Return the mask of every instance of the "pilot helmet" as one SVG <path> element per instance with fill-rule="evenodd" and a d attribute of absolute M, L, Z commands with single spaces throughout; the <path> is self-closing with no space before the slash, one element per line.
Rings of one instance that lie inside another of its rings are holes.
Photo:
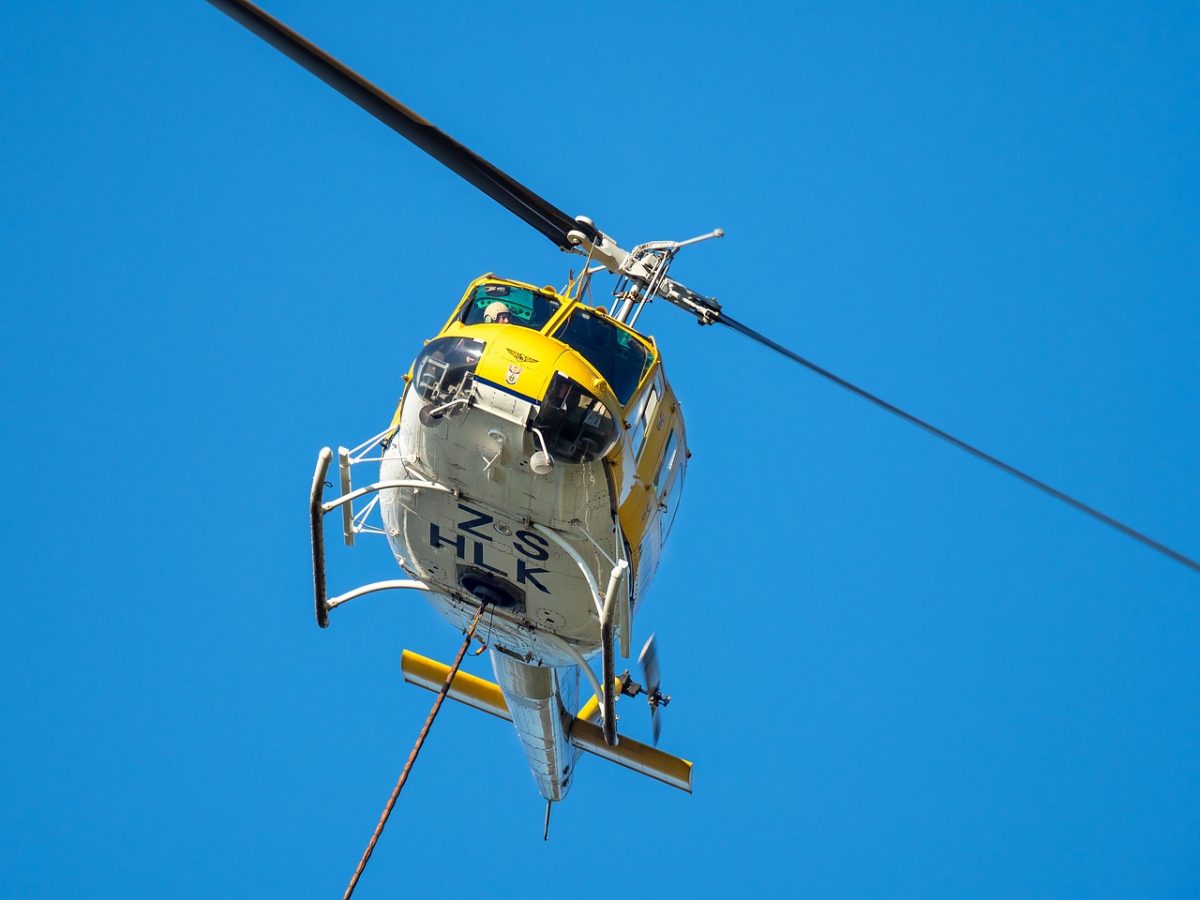
<path fill-rule="evenodd" d="M 493 323 L 498 321 L 501 315 L 511 317 L 511 311 L 507 304 L 496 300 L 485 308 L 484 321 L 488 323 Z"/>

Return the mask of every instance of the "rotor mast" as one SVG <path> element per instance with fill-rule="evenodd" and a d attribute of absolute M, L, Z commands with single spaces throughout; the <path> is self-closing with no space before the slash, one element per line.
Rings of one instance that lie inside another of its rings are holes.
<path fill-rule="evenodd" d="M 698 294 L 666 275 L 676 254 L 682 247 L 725 236 L 722 228 L 682 241 L 655 241 L 636 245 L 632 251 L 625 251 L 608 235 L 596 228 L 591 218 L 580 216 L 575 219 L 580 227 L 567 231 L 567 238 L 577 251 L 599 264 L 587 270 L 588 275 L 605 269 L 618 277 L 611 316 L 618 321 L 633 326 L 645 304 L 657 297 L 665 300 L 696 316 L 700 324 L 712 324 L 718 319 L 721 306 L 715 299 Z"/>

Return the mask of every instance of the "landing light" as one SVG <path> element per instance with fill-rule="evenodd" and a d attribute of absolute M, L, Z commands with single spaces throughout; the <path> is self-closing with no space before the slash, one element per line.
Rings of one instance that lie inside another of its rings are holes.
<path fill-rule="evenodd" d="M 533 472 L 538 475 L 545 475 L 549 474 L 553 467 L 553 461 L 547 452 L 539 450 L 533 454 L 530 460 L 530 467 Z"/>
<path fill-rule="evenodd" d="M 533 472 L 538 475 L 547 475 L 553 467 L 553 460 L 548 451 L 545 439 L 540 429 L 534 427 L 530 429 L 540 444 L 542 449 L 533 454 L 530 460 L 530 467 Z"/>

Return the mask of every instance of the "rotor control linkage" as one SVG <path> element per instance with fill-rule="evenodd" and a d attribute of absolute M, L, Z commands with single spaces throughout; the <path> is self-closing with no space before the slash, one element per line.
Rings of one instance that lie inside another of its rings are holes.
<path fill-rule="evenodd" d="M 619 321 L 633 325 L 645 304 L 659 297 L 695 315 L 700 324 L 711 324 L 718 320 L 721 306 L 715 299 L 703 296 L 667 276 L 672 261 L 679 250 L 686 246 L 725 236 L 722 228 L 682 241 L 655 241 L 639 244 L 630 251 L 623 250 L 613 238 L 598 230 L 591 219 L 580 215 L 576 220 L 580 227 L 567 232 L 568 240 L 603 268 L 619 277 L 613 293 L 617 300 L 611 313 Z M 591 237 L 582 229 L 591 229 L 595 236 Z"/>

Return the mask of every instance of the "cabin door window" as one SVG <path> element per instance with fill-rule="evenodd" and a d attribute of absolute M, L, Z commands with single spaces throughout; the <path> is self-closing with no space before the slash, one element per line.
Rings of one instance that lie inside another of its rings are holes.
<path fill-rule="evenodd" d="M 676 432 L 673 428 L 669 436 L 663 456 L 653 482 L 653 490 L 658 504 L 661 534 L 664 541 L 671 526 L 682 488 L 682 467 L 677 465 L 679 449 Z"/>
<path fill-rule="evenodd" d="M 646 440 L 652 430 L 652 423 L 657 413 L 661 392 L 657 379 L 647 389 L 640 402 L 636 407 L 631 432 L 631 446 L 634 457 L 639 458 Z"/>
<path fill-rule="evenodd" d="M 662 487 L 667 484 L 674 469 L 678 450 L 676 434 L 673 429 L 669 436 L 659 468 L 654 478 L 653 487 L 655 493 L 659 494 Z"/>
<path fill-rule="evenodd" d="M 677 467 L 660 505 L 661 539 L 665 544 L 677 511 L 682 493 L 684 474 L 682 467 Z"/>

